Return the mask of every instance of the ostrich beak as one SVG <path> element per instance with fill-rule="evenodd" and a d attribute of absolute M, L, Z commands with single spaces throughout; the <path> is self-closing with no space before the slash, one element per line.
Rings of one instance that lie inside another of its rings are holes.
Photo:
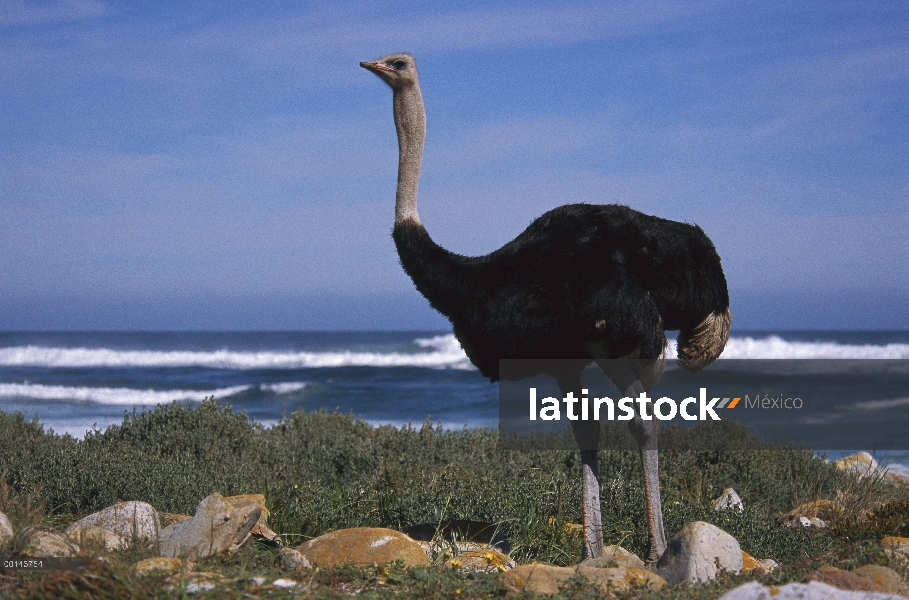
<path fill-rule="evenodd" d="M 381 63 L 373 61 L 374 62 L 359 62 L 360 66 L 368 70 L 375 72 L 380 71 L 395 72 L 393 68 Z"/>

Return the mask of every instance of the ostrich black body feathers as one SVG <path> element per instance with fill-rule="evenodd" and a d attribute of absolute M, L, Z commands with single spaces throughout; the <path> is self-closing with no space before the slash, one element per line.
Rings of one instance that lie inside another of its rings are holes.
<path fill-rule="evenodd" d="M 471 361 L 492 381 L 500 379 L 499 359 L 569 359 L 578 361 L 579 369 L 596 358 L 618 358 L 632 354 L 644 360 L 660 357 L 666 345 L 665 330 L 681 330 L 683 340 L 710 315 L 728 311 L 729 299 L 720 259 L 711 241 L 699 227 L 650 216 L 620 205 L 571 204 L 558 207 L 539 217 L 519 236 L 491 254 L 480 257 L 466 257 L 447 251 L 434 243 L 422 225 L 413 221 L 396 222 L 393 235 L 402 265 L 421 294 L 452 323 L 454 331 Z M 590 345 L 605 348 L 607 355 L 591 356 Z M 530 372 L 514 374 L 523 377 L 537 374 Z"/>

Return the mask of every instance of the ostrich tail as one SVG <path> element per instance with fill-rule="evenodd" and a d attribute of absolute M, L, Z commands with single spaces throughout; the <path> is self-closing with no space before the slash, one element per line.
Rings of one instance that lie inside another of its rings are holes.
<path fill-rule="evenodd" d="M 681 331 L 678 338 L 678 360 L 680 365 L 689 372 L 696 373 L 711 363 L 720 356 L 724 349 L 728 340 L 732 316 L 728 306 L 721 314 L 711 313 L 691 331 Z"/>

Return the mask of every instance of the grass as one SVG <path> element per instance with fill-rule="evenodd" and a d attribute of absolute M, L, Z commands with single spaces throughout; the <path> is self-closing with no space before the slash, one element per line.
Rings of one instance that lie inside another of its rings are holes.
<path fill-rule="evenodd" d="M 126 414 L 122 425 L 89 434 L 82 440 L 51 434 L 19 415 L 0 413 L 0 509 L 9 516 L 16 530 L 41 521 L 61 529 L 78 518 L 122 500 L 144 500 L 162 512 L 192 514 L 200 500 L 215 491 L 225 495 L 262 492 L 271 511 L 270 524 L 290 545 L 342 527 L 377 526 L 396 528 L 457 518 L 494 523 L 511 543 L 511 555 L 518 561 L 571 565 L 580 561 L 581 541 L 571 523 L 580 523 L 580 469 L 578 453 L 553 451 L 525 452 L 498 450 L 498 433 L 488 430 L 445 431 L 428 423 L 418 428 L 375 427 L 346 415 L 324 412 L 296 413 L 267 430 L 213 401 L 194 406 L 172 404 L 147 412 Z M 661 480 L 666 530 L 670 535 L 692 520 L 710 521 L 730 533 L 755 557 L 776 559 L 784 568 L 764 578 L 769 582 L 795 581 L 820 565 L 888 564 L 878 542 L 885 535 L 909 536 L 909 497 L 906 490 L 873 478 L 856 480 L 800 448 L 775 448 L 743 451 L 713 450 L 661 452 Z M 356 591 L 364 597 L 488 597 L 499 593 L 494 575 L 467 575 L 441 569 L 349 568 L 292 575 L 283 570 L 275 549 L 259 546 L 234 556 L 205 559 L 194 570 L 216 570 L 232 580 L 231 591 L 217 590 L 210 597 L 290 597 L 293 592 L 242 583 L 255 575 L 304 579 L 315 597 L 342 597 Z M 149 548 L 136 547 L 95 561 L 89 572 L 0 573 L 0 597 L 173 597 L 162 588 L 163 578 L 133 576 L 127 567 L 153 553 Z M 600 461 L 606 544 L 619 544 L 641 556 L 645 553 L 646 537 L 640 464 L 634 452 L 602 451 Z M 830 529 L 810 532 L 778 528 L 774 517 L 802 503 L 818 499 L 836 499 L 847 508 Z M 665 588 L 665 594 L 685 598 L 716 596 L 751 577 L 728 575 L 693 592 L 687 588 Z M 734 487 L 746 503 L 746 511 L 713 511 L 712 502 L 726 487 Z M 593 597 L 594 590 L 579 581 L 565 589 L 566 597 Z M 728 431 L 733 440 L 747 431 Z"/>

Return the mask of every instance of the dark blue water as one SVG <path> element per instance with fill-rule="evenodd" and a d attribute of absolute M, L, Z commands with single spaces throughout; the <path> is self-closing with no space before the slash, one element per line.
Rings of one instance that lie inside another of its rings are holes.
<path fill-rule="evenodd" d="M 338 409 L 377 424 L 420 424 L 428 418 L 447 427 L 496 426 L 498 418 L 498 389 L 474 370 L 451 334 L 435 332 L 152 333 L 91 333 L 0 333 L 0 410 L 25 413 L 55 432 L 80 436 L 93 427 L 102 429 L 122 421 L 124 410 L 140 410 L 176 400 L 194 402 L 212 396 L 268 426 L 296 410 Z M 723 358 L 870 358 L 909 359 L 909 332 L 820 332 L 734 333 Z M 909 471 L 909 454 L 896 460 Z M 873 393 L 877 384 L 873 379 L 867 385 Z"/>

